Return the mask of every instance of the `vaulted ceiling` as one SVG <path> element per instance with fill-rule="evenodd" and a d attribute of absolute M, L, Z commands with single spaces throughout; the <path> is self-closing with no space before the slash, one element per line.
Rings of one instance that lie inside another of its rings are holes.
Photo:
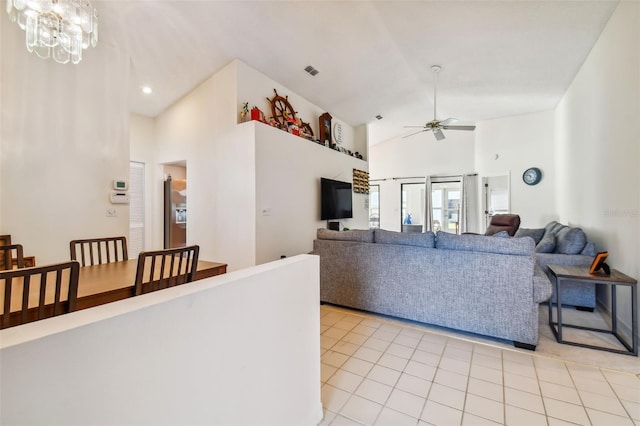
<path fill-rule="evenodd" d="M 436 63 L 442 67 L 438 83 L 438 118 L 455 117 L 465 123 L 551 109 L 556 105 L 576 74 L 616 6 L 615 1 L 332 1 L 93 0 L 100 17 L 100 43 L 113 44 L 131 52 L 131 111 L 148 116 L 155 116 L 233 59 L 238 58 L 317 105 L 354 126 L 370 123 L 369 137 L 372 144 L 407 132 L 403 125 L 421 124 L 433 118 L 433 78 L 430 67 Z M 155 92 L 150 96 L 143 95 L 139 88 L 144 85 L 151 85 Z M 303 70 L 309 64 L 320 71 L 314 78 Z M 376 121 L 378 113 L 385 118 Z"/>

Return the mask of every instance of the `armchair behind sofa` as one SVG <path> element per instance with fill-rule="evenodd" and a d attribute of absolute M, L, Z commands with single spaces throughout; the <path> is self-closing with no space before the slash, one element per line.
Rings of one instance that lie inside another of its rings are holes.
<path fill-rule="evenodd" d="M 511 214 L 497 214 L 492 217 L 490 223 L 484 235 L 490 236 L 502 231 L 507 231 L 509 235 L 513 237 L 518 229 L 521 221 L 519 215 Z"/>

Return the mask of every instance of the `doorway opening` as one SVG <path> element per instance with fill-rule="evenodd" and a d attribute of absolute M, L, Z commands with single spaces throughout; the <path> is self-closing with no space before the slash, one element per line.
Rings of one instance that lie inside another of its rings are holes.
<path fill-rule="evenodd" d="M 187 173 L 186 162 L 179 162 L 164 165 L 164 200 L 163 204 L 164 216 L 164 249 L 185 247 L 187 243 Z"/>
<path fill-rule="evenodd" d="M 423 232 L 423 226 L 425 215 L 425 182 L 420 183 L 401 183 L 401 226 L 402 232 L 415 232 L 419 233 Z"/>
<path fill-rule="evenodd" d="M 456 234 L 460 234 L 460 223 L 462 203 L 461 202 L 461 180 L 449 180 L 447 181 L 433 181 L 431 185 L 432 230 L 435 232 L 442 231 Z"/>

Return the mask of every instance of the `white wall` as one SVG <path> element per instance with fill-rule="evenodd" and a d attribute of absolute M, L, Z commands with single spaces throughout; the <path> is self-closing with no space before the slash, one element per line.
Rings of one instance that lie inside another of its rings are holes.
<path fill-rule="evenodd" d="M 436 175 L 448 176 L 465 174 L 475 172 L 474 159 L 474 132 L 454 131 L 446 131 L 446 139 L 442 141 L 437 141 L 431 132 L 426 132 L 406 138 L 397 138 L 369 147 L 369 162 L 370 180 L 384 180 L 371 182 L 380 185 L 380 227 L 384 229 L 399 231 L 401 227 L 400 208 L 402 183 L 424 182 L 424 177 Z M 417 179 L 409 179 L 393 180 L 393 178 L 408 178 L 411 177 L 421 177 Z"/>
<path fill-rule="evenodd" d="M 0 331 L 0 424 L 60 425 L 137 424 L 169 425 L 186 424 L 229 425 L 316 425 L 322 420 L 320 366 L 319 258 L 305 255 L 247 269 L 85 310 Z"/>
<path fill-rule="evenodd" d="M 476 133 L 475 165 L 480 177 L 510 175 L 510 202 L 511 212 L 520 215 L 522 228 L 539 228 L 558 218 L 555 196 L 556 167 L 554 123 L 555 119 L 553 110 L 480 122 L 477 124 Z M 542 170 L 543 178 L 540 183 L 534 186 L 526 185 L 522 179 L 523 172 L 530 167 L 537 167 Z"/>
<path fill-rule="evenodd" d="M 157 227 L 156 222 L 157 218 L 155 210 L 156 202 L 155 198 L 158 194 L 150 188 L 154 188 L 154 175 L 156 164 L 154 153 L 155 129 L 155 124 L 154 119 L 135 114 L 130 114 L 130 160 L 143 163 L 145 164 L 145 201 L 144 205 L 145 211 L 145 231 L 144 250 L 151 250 L 159 247 L 155 245 L 154 239 Z"/>
<path fill-rule="evenodd" d="M 640 278 L 640 103 L 640 3 L 624 1 L 620 3 L 575 79 L 555 111 L 556 123 L 557 192 L 556 203 L 560 221 L 583 227 L 590 239 L 595 241 L 598 249 L 609 251 L 609 265 L 637 279 Z M 630 313 L 628 306 L 629 292 L 620 292 L 618 308 L 622 318 L 628 320 Z M 604 293 L 600 297 L 608 299 Z"/>
<path fill-rule="evenodd" d="M 127 52 L 106 44 L 86 51 L 82 62 L 77 65 L 60 65 L 51 60 L 42 60 L 26 50 L 24 32 L 15 24 L 3 22 L 0 39 L 1 95 L 0 170 L 1 176 L 0 233 L 12 234 L 14 242 L 23 244 L 26 255 L 35 255 L 38 265 L 69 259 L 69 241 L 76 238 L 128 235 L 129 205 L 110 205 L 108 196 L 113 179 L 129 177 L 129 128 L 128 97 L 123 87 L 127 87 L 129 78 L 129 60 Z M 116 207 L 118 217 L 106 217 L 106 209 Z"/>
<path fill-rule="evenodd" d="M 261 263 L 277 259 L 282 255 L 289 256 L 302 253 L 307 253 L 312 250 L 317 228 L 326 228 L 326 221 L 320 221 L 320 176 L 353 183 L 352 169 L 369 170 L 366 162 L 263 124 L 253 122 L 240 125 L 255 127 L 256 240 L 256 262 Z M 364 207 L 369 195 L 352 193 L 354 219 L 340 219 L 341 228 L 368 229 L 368 208 Z"/>

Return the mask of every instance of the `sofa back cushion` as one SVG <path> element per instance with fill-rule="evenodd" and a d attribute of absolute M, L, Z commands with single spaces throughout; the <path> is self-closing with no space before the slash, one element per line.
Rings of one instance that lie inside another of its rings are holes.
<path fill-rule="evenodd" d="M 374 243 L 387 244 L 406 245 L 430 248 L 435 248 L 435 234 L 430 231 L 424 233 L 402 232 L 392 231 L 381 229 L 375 229 L 374 234 Z"/>
<path fill-rule="evenodd" d="M 436 236 L 436 248 L 441 249 L 471 251 L 491 253 L 522 255 L 533 255 L 535 246 L 533 240 L 526 238 L 495 238 L 488 236 L 469 234 L 458 235 L 439 231 Z"/>
<path fill-rule="evenodd" d="M 562 254 L 580 254 L 587 245 L 587 239 L 586 235 L 582 229 L 577 227 L 571 227 L 553 221 L 545 226 L 545 233 L 542 239 L 548 241 L 551 235 L 555 237 L 555 248 L 552 252 Z M 536 250 L 539 252 L 549 252 L 551 251 L 542 251 Z"/>
<path fill-rule="evenodd" d="M 532 237 L 534 241 L 537 245 L 541 240 L 545 233 L 545 228 L 530 229 L 526 228 L 519 228 L 515 234 L 515 237 L 519 238 L 524 237 Z"/>
<path fill-rule="evenodd" d="M 317 239 L 330 240 L 353 241 L 359 242 L 374 243 L 374 234 L 373 229 L 365 230 L 356 230 L 338 231 L 319 228 L 317 231 Z"/>

